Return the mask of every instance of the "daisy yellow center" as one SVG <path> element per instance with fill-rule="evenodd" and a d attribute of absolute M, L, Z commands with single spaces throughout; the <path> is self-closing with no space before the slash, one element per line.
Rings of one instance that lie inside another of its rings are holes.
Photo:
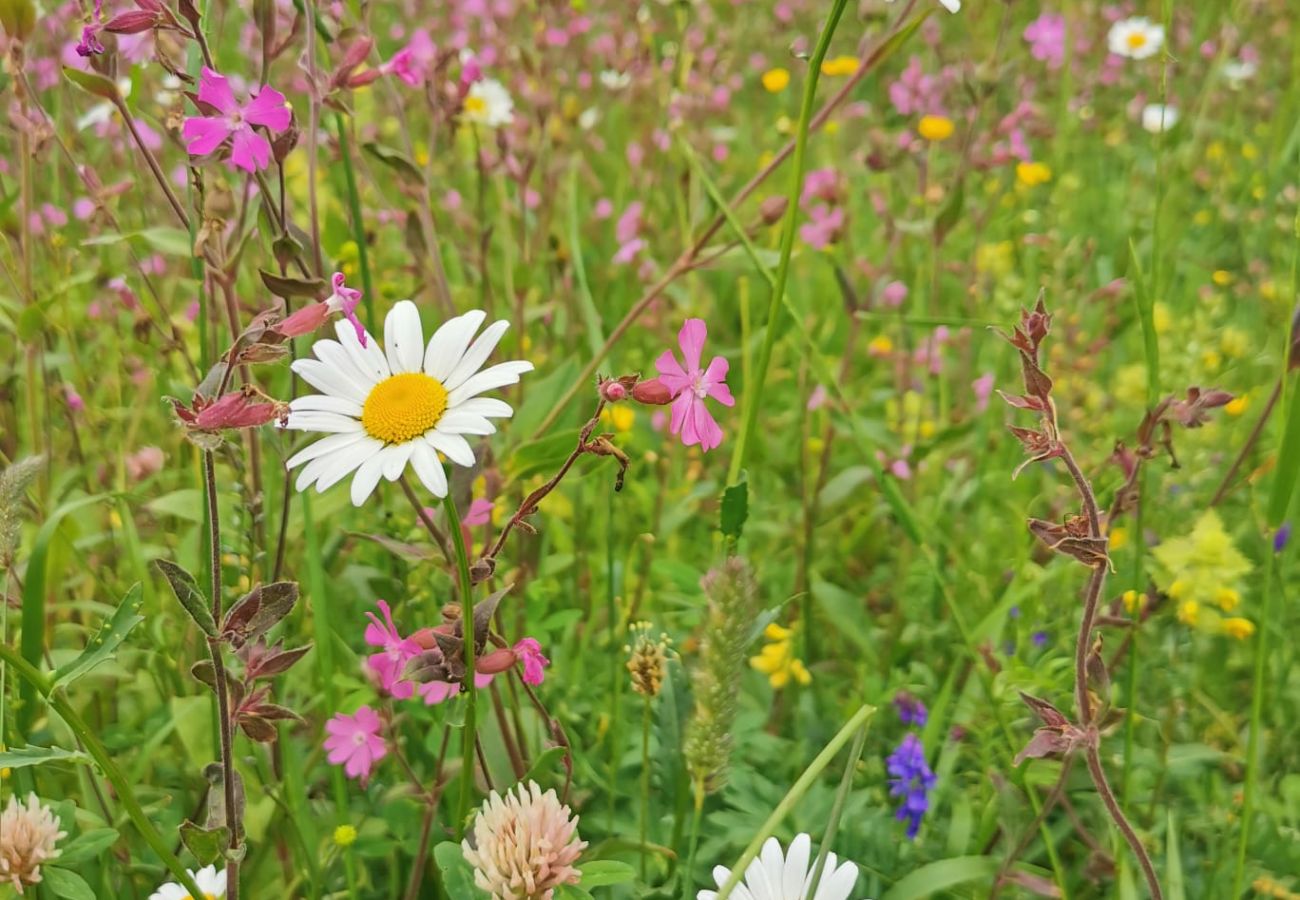
<path fill-rule="evenodd" d="M 464 104 L 467 112 L 475 114 L 480 114 L 485 112 L 487 105 L 485 100 L 481 97 L 472 95 L 467 97 Z"/>
<path fill-rule="evenodd" d="M 203 896 L 203 900 L 217 900 L 216 896 L 210 893 L 205 893 Z M 182 900 L 193 900 L 191 895 L 187 894 Z"/>
<path fill-rule="evenodd" d="M 404 443 L 424 433 L 435 426 L 447 408 L 448 392 L 439 381 L 423 373 L 404 373 L 389 377 L 373 386 L 364 404 L 361 419 L 365 431 L 371 436 L 388 444 Z"/>
<path fill-rule="evenodd" d="M 1130 49 L 1139 49 L 1145 45 L 1147 41 L 1146 35 L 1140 32 L 1133 32 L 1128 35 L 1127 39 L 1127 43 Z"/>

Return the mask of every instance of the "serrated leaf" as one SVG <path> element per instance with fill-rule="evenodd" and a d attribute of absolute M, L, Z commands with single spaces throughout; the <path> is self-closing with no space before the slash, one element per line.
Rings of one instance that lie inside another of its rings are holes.
<path fill-rule="evenodd" d="M 97 900 L 96 895 L 87 882 L 79 875 L 69 870 L 55 866 L 44 866 L 42 870 L 42 886 L 49 892 L 56 896 L 65 900 Z"/>
<path fill-rule="evenodd" d="M 222 856 L 223 849 L 228 846 L 230 833 L 227 827 L 204 828 L 187 819 L 180 827 L 181 840 L 202 866 L 210 865 Z"/>
<path fill-rule="evenodd" d="M 105 827 L 86 830 L 60 848 L 58 859 L 59 866 L 69 866 L 75 863 L 87 862 L 95 859 L 119 839 L 119 832 L 113 828 Z"/>
<path fill-rule="evenodd" d="M 581 877 L 580 886 L 584 889 L 626 883 L 634 880 L 636 876 L 636 870 L 629 864 L 614 860 L 597 860 L 580 866 Z"/>
<path fill-rule="evenodd" d="M 741 536 L 748 513 L 748 504 L 747 481 L 743 476 L 740 481 L 727 487 L 724 491 L 721 503 L 720 522 L 720 529 L 724 535 L 737 539 Z"/>
<path fill-rule="evenodd" d="M 474 884 L 471 867 L 464 857 L 461 844 L 450 841 L 443 841 L 434 848 L 434 856 L 440 872 L 447 895 L 462 900 L 478 900 L 489 896 Z"/>
<path fill-rule="evenodd" d="M 200 591 L 192 575 L 175 563 L 164 559 L 156 559 L 155 565 L 167 579 L 177 599 L 196 624 L 208 637 L 215 637 L 219 634 L 216 624 L 206 599 Z"/>
<path fill-rule="evenodd" d="M 0 769 L 15 769 L 57 762 L 90 763 L 92 758 L 82 752 L 55 747 L 27 746 L 0 751 Z"/>
<path fill-rule="evenodd" d="M 65 687 L 86 674 L 99 664 L 112 658 L 131 630 L 144 620 L 139 611 L 142 605 L 142 586 L 138 583 L 129 589 L 111 616 L 105 621 L 80 655 L 54 672 L 52 687 Z"/>

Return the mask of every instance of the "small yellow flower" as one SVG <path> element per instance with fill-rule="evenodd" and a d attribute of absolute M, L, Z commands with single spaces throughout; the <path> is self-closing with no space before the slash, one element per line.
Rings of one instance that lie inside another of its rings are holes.
<path fill-rule="evenodd" d="M 1019 162 L 1016 167 L 1016 173 L 1018 182 L 1026 187 L 1032 188 L 1050 181 L 1052 176 L 1051 168 L 1040 162 Z"/>
<path fill-rule="evenodd" d="M 1226 270 L 1219 269 L 1212 273 L 1211 278 L 1214 284 L 1221 287 L 1227 286 L 1231 284 L 1233 280 L 1232 274 Z"/>
<path fill-rule="evenodd" d="M 336 827 L 333 833 L 333 839 L 335 844 L 340 847 L 347 847 L 353 844 L 357 838 L 358 834 L 357 829 L 353 826 L 349 824 L 345 824 Z"/>
<path fill-rule="evenodd" d="M 1199 619 L 1200 606 L 1195 600 L 1187 600 L 1180 604 L 1177 611 L 1177 616 L 1179 621 L 1190 626 L 1195 626 Z"/>
<path fill-rule="evenodd" d="M 1224 409 L 1227 414 L 1234 417 L 1242 415 L 1250 404 L 1246 395 L 1241 395 L 1234 398 L 1225 405 Z"/>
<path fill-rule="evenodd" d="M 1238 591 L 1232 588 L 1222 587 L 1215 592 L 1215 601 L 1220 608 L 1226 612 L 1230 612 L 1236 608 L 1240 603 L 1240 595 Z"/>
<path fill-rule="evenodd" d="M 1213 220 L 1212 214 L 1207 210 L 1202 209 L 1197 211 L 1193 216 L 1193 223 L 1199 226 L 1205 226 L 1210 224 Z"/>
<path fill-rule="evenodd" d="M 1233 617 L 1224 619 L 1221 626 L 1224 634 L 1239 640 L 1245 640 L 1254 634 L 1256 629 L 1254 624 L 1248 619 L 1237 617 Z"/>
<path fill-rule="evenodd" d="M 764 88 L 770 93 L 778 93 L 786 89 L 790 81 L 790 74 L 788 70 L 784 68 L 777 67 L 766 71 L 761 77 L 761 81 Z"/>
<path fill-rule="evenodd" d="M 1241 147 L 1241 154 L 1243 158 L 1249 161 L 1255 160 L 1259 154 L 1259 150 L 1255 144 L 1248 142 Z"/>
<path fill-rule="evenodd" d="M 1209 143 L 1206 148 L 1206 156 L 1207 160 L 1217 162 L 1223 160 L 1225 156 L 1225 148 L 1222 142 L 1216 140 Z"/>
<path fill-rule="evenodd" d="M 1207 349 L 1202 354 L 1202 364 L 1203 368 L 1209 371 L 1214 371 L 1219 369 L 1222 364 L 1222 359 L 1221 355 L 1217 350 L 1211 349 Z"/>
<path fill-rule="evenodd" d="M 1117 552 L 1128 544 L 1128 530 L 1122 526 L 1116 526 L 1111 528 L 1108 535 L 1109 543 L 1109 548 L 1111 552 Z"/>
<path fill-rule="evenodd" d="M 868 347 L 869 353 L 880 356 L 887 355 L 893 351 L 894 347 L 892 340 L 886 335 L 881 334 L 877 336 L 870 341 Z"/>
<path fill-rule="evenodd" d="M 1175 580 L 1168 588 L 1167 592 L 1170 597 L 1174 599 L 1178 599 L 1188 593 L 1190 589 L 1190 585 L 1182 579 Z"/>
<path fill-rule="evenodd" d="M 763 635 L 768 641 L 758 655 L 750 658 L 751 667 L 768 676 L 772 688 L 779 689 L 786 687 L 792 679 L 802 685 L 808 685 L 811 681 L 811 675 L 801 661 L 794 656 L 793 640 L 793 630 L 774 623 L 767 625 Z"/>
<path fill-rule="evenodd" d="M 825 134 L 830 135 L 837 134 L 840 128 L 840 123 L 836 120 L 830 120 L 825 123 L 822 129 Z"/>
<path fill-rule="evenodd" d="M 1132 615 L 1139 611 L 1144 610 L 1147 604 L 1147 597 L 1145 593 L 1140 594 L 1135 590 L 1131 589 L 1124 592 L 1121 599 L 1127 612 Z"/>
<path fill-rule="evenodd" d="M 917 127 L 918 134 L 927 141 L 938 142 L 948 139 L 954 132 L 955 126 L 952 120 L 944 116 L 934 115 L 926 115 L 921 118 Z"/>
<path fill-rule="evenodd" d="M 788 116 L 782 115 L 775 121 L 775 128 L 778 134 L 787 135 L 793 133 L 794 129 L 794 121 Z"/>
<path fill-rule="evenodd" d="M 1168 331 L 1172 324 L 1172 315 L 1167 305 L 1162 302 L 1156 302 L 1153 306 L 1153 324 L 1156 332 L 1162 334 Z"/>
<path fill-rule="evenodd" d="M 1248 353 L 1250 340 L 1246 332 L 1242 329 L 1232 326 L 1228 326 L 1223 329 L 1220 339 L 1220 345 L 1224 354 L 1232 358 L 1242 358 Z"/>
<path fill-rule="evenodd" d="M 848 55 L 842 55 L 823 61 L 821 69 L 821 73 L 826 76 L 831 77 L 846 76 L 854 74 L 860 65 L 856 57 Z"/>

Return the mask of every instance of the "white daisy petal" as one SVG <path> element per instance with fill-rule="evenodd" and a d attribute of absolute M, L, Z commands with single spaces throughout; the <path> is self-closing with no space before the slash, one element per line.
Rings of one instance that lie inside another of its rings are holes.
<path fill-rule="evenodd" d="M 464 467 L 472 467 L 475 463 L 475 455 L 467 440 L 459 434 L 449 434 L 440 432 L 436 430 L 425 433 L 424 439 L 433 449 L 440 452 L 453 462 Z"/>
<path fill-rule="evenodd" d="M 413 442 L 387 446 L 381 453 L 382 461 L 382 472 L 384 479 L 394 483 L 402 473 L 411 457 L 413 448 L 417 445 Z"/>
<path fill-rule="evenodd" d="M 730 874 L 731 870 L 724 866 L 718 865 L 713 868 L 712 873 L 715 882 L 719 888 L 723 887 Z"/>
<path fill-rule="evenodd" d="M 495 365 L 472 376 L 449 394 L 448 403 L 449 407 L 455 407 L 465 400 L 476 396 L 485 391 L 517 383 L 520 375 L 533 369 L 532 363 L 525 361 L 512 361 Z"/>
<path fill-rule="evenodd" d="M 385 356 L 372 335 L 367 334 L 366 346 L 362 348 L 354 327 L 347 319 L 340 319 L 335 322 L 335 328 L 341 345 L 348 354 L 357 368 L 371 378 L 373 384 L 392 375 Z"/>
<path fill-rule="evenodd" d="M 415 442 L 412 446 L 411 464 L 413 469 L 423 485 L 434 495 L 441 498 L 446 496 L 448 489 L 446 475 L 435 451 L 427 443 Z"/>
<path fill-rule="evenodd" d="M 391 371 L 395 374 L 420 371 L 425 347 L 421 322 L 418 309 L 411 300 L 401 300 L 389 312 L 385 320 L 384 337 L 385 351 Z"/>
<path fill-rule="evenodd" d="M 745 873 L 745 883 L 756 900 L 782 900 L 778 893 L 780 882 L 771 885 L 762 857 L 753 859 L 747 867 Z"/>
<path fill-rule="evenodd" d="M 368 436 L 363 441 L 309 463 L 300 474 L 299 481 L 307 480 L 306 485 L 314 481 L 318 492 L 323 492 L 342 480 L 354 471 L 367 459 L 377 454 L 382 448 L 382 443 Z M 313 474 L 308 471 L 320 466 Z"/>
<path fill-rule="evenodd" d="M 509 321 L 499 320 L 486 328 L 467 350 L 461 360 L 443 381 L 444 387 L 449 391 L 453 390 L 475 373 L 486 361 L 499 342 L 501 338 L 509 327 Z"/>
<path fill-rule="evenodd" d="M 363 431 L 362 423 L 354 418 L 329 412 L 290 412 L 288 416 L 284 427 L 291 430 L 306 430 L 333 433 L 354 433 Z"/>
<path fill-rule="evenodd" d="M 313 344 L 312 351 L 320 361 L 344 375 L 348 380 L 356 383 L 367 390 L 377 382 L 368 371 L 359 367 L 348 352 L 339 342 L 327 340 L 320 340 Z"/>
<path fill-rule="evenodd" d="M 319 390 L 330 395 L 348 398 L 359 403 L 365 402 L 369 387 L 349 380 L 339 371 L 318 360 L 305 358 L 294 361 L 291 366 L 292 370 Z"/>
<path fill-rule="evenodd" d="M 445 434 L 457 434 L 488 435 L 496 432 L 496 428 L 489 420 L 481 416 L 458 409 L 448 409 L 439 420 L 435 430 L 439 431 Z"/>
<path fill-rule="evenodd" d="M 800 892 L 805 886 L 805 880 L 808 874 L 810 851 L 810 837 L 805 833 L 799 833 L 790 845 L 785 860 L 781 883 L 784 897 L 790 897 L 799 896 Z"/>
<path fill-rule="evenodd" d="M 507 402 L 494 398 L 475 397 L 464 401 L 455 406 L 457 411 L 470 412 L 483 417 L 504 418 L 509 418 L 513 416 L 513 409 Z"/>
<path fill-rule="evenodd" d="M 479 310 L 474 310 L 448 320 L 435 333 L 429 343 L 424 356 L 424 372 L 434 378 L 443 381 L 459 363 L 464 355 L 472 337 L 486 317 L 486 312 Z"/>
<path fill-rule="evenodd" d="M 310 411 L 334 413 L 347 416 L 360 417 L 363 410 L 363 405 L 347 398 L 318 394 L 299 397 L 291 401 L 289 405 L 291 412 L 306 412 Z"/>
<path fill-rule="evenodd" d="M 299 465 L 328 454 L 345 449 L 351 445 L 365 440 L 367 436 L 362 433 L 338 433 L 332 434 L 305 447 L 289 459 L 286 463 L 286 469 L 294 469 Z"/>
<path fill-rule="evenodd" d="M 832 871 L 828 854 L 828 864 L 819 885 L 814 900 L 847 900 L 855 885 L 858 877 L 857 866 L 851 862 L 846 862 L 837 869 Z"/>
<path fill-rule="evenodd" d="M 383 466 L 383 456 L 382 452 L 369 457 L 360 465 L 353 477 L 350 494 L 352 503 L 355 507 L 361 507 L 373 492 L 381 477 Z"/>

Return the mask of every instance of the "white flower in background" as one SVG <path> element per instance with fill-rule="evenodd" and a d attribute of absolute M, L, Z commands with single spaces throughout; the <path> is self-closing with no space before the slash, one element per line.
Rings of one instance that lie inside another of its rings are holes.
<path fill-rule="evenodd" d="M 519 784 L 503 798 L 493 790 L 479 809 L 473 825 L 473 841 L 467 838 L 461 843 L 464 857 L 474 869 L 475 884 L 497 900 L 550 900 L 559 885 L 578 883 L 581 874 L 574 864 L 587 844 L 579 839 L 576 829 L 578 820 L 566 805 L 561 804 L 553 788 L 543 793 L 535 782 Z"/>
<path fill-rule="evenodd" d="M 197 872 L 188 869 L 188 874 L 203 893 L 203 897 L 196 900 L 217 900 L 226 896 L 227 878 L 225 870 L 218 872 L 214 866 L 209 865 Z M 149 900 L 194 900 L 186 889 L 178 883 L 168 883 L 163 885 L 150 896 Z"/>
<path fill-rule="evenodd" d="M 1133 59 L 1145 59 L 1155 54 L 1163 45 L 1165 37 L 1164 27 L 1153 23 L 1145 17 L 1132 17 L 1114 22 L 1108 34 L 1108 50 L 1113 54 Z"/>
<path fill-rule="evenodd" d="M 476 460 L 466 436 L 491 435 L 496 429 L 489 419 L 512 417 L 513 409 L 502 400 L 478 396 L 487 391 L 517 383 L 521 374 L 534 368 L 529 361 L 510 361 L 480 370 L 509 326 L 504 320 L 493 323 L 474 339 L 487 314 L 477 309 L 443 323 L 426 345 L 418 309 L 409 299 L 397 302 L 385 319 L 383 349 L 371 336 L 363 347 L 353 326 L 343 319 L 334 323 L 338 340 L 319 340 L 312 345 L 316 359 L 299 359 L 292 364 L 293 371 L 324 393 L 293 399 L 285 428 L 329 434 L 288 459 L 288 469 L 305 464 L 295 484 L 300 492 L 314 483 L 320 493 L 354 472 L 350 500 L 362 506 L 382 477 L 396 482 L 409 463 L 425 487 L 436 496 L 445 496 L 449 487 L 438 453 L 461 466 L 471 467 Z"/>
<path fill-rule="evenodd" d="M 464 102 L 464 113 L 467 121 L 492 128 L 497 128 L 510 124 L 513 120 L 513 101 L 507 89 L 497 80 L 486 78 L 474 82 L 470 88 Z"/>
<path fill-rule="evenodd" d="M 83 130 L 104 125 L 112 119 L 116 108 L 112 102 L 104 102 L 93 106 L 76 121 L 76 130 Z M 130 96 L 132 85 L 131 78 L 122 78 L 117 81 L 117 89 L 120 96 L 126 98 Z"/>
<path fill-rule="evenodd" d="M 857 881 L 858 873 L 856 864 L 847 861 L 837 865 L 837 855 L 828 852 L 815 896 L 805 897 L 811 884 L 816 858 L 811 851 L 811 841 L 808 834 L 801 833 L 791 842 L 788 853 L 783 855 L 780 843 L 773 837 L 765 842 L 759 855 L 747 867 L 742 881 L 738 882 L 729 896 L 735 900 L 847 900 Z M 719 889 L 725 884 L 731 873 L 726 867 L 718 866 L 713 869 L 713 876 Z M 713 890 L 699 890 L 696 900 L 716 900 L 718 892 Z"/>
<path fill-rule="evenodd" d="M 1177 108 L 1164 104 L 1154 103 L 1144 107 L 1141 118 L 1143 128 L 1154 134 L 1170 130 L 1177 123 L 1179 116 Z"/>
<path fill-rule="evenodd" d="M 1223 74 L 1232 89 L 1238 89 L 1247 81 L 1253 78 L 1257 72 L 1259 66 L 1254 61 L 1246 60 L 1234 60 L 1225 64 L 1223 68 Z"/>
<path fill-rule="evenodd" d="M 0 885 L 9 884 L 21 896 L 24 892 L 24 886 L 38 884 L 42 881 L 41 865 L 59 856 L 58 841 L 67 836 L 60 828 L 60 821 L 49 807 L 43 805 L 34 793 L 29 793 L 25 805 L 11 795 L 7 806 L 0 814 Z"/>
<path fill-rule="evenodd" d="M 631 82 L 631 74 L 627 72 L 622 72 L 611 69 L 607 69 L 600 72 L 599 76 L 599 80 L 602 86 L 611 91 L 618 91 L 627 87 Z"/>
<path fill-rule="evenodd" d="M 951 13 L 955 14 L 959 12 L 961 8 L 961 0 L 939 0 L 940 4 Z M 886 2 L 895 2 L 895 0 L 886 0 Z"/>

